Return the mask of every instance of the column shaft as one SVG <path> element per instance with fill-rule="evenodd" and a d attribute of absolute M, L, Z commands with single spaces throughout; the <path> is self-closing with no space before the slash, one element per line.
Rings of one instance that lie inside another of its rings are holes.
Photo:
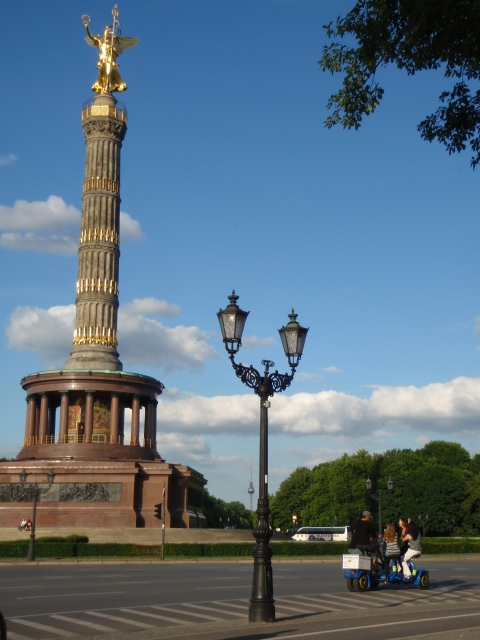
<path fill-rule="evenodd" d="M 47 429 L 48 419 L 48 395 L 44 393 L 45 394 L 41 394 L 40 412 L 39 421 L 39 440 L 40 444 L 45 444 L 46 442 Z"/>
<path fill-rule="evenodd" d="M 61 393 L 60 412 L 60 422 L 58 442 L 62 443 L 66 441 L 67 432 L 68 428 L 68 410 L 69 406 L 68 395 L 67 393 Z"/>
<path fill-rule="evenodd" d="M 157 409 L 158 401 L 153 400 L 151 401 L 152 407 L 151 425 L 152 439 L 152 448 L 156 450 L 157 444 Z"/>
<path fill-rule="evenodd" d="M 94 398 L 93 392 L 86 392 L 85 413 L 85 418 L 84 443 L 92 443 L 93 425 Z"/>
<path fill-rule="evenodd" d="M 134 396 L 132 403 L 131 433 L 131 442 L 130 444 L 135 446 L 140 444 L 139 441 L 139 433 L 140 411 L 140 396 Z"/>
<path fill-rule="evenodd" d="M 112 394 L 111 400 L 110 423 L 110 440 L 111 444 L 118 444 L 119 432 L 119 407 L 120 403 L 118 394 Z"/>

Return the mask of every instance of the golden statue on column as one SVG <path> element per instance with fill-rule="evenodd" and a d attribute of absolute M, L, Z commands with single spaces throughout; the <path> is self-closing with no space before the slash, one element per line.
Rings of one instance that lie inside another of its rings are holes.
<path fill-rule="evenodd" d="M 103 38 L 99 35 L 92 35 L 89 28 L 90 18 L 88 15 L 83 15 L 82 20 L 87 32 L 85 39 L 89 45 L 98 49 L 99 55 L 97 66 L 99 73 L 98 79 L 92 87 L 92 91 L 101 94 L 126 91 L 127 85 L 121 77 L 118 71 L 119 64 L 117 62 L 118 56 L 125 50 L 135 46 L 139 43 L 139 38 L 134 38 L 124 37 L 119 34 L 118 9 L 116 4 L 112 10 L 113 20 L 113 25 L 106 26 L 104 31 Z"/>

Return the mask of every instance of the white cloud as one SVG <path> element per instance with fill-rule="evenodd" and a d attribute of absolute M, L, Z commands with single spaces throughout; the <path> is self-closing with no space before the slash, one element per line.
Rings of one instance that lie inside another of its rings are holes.
<path fill-rule="evenodd" d="M 164 326 L 158 319 L 148 317 L 139 311 L 142 301 L 137 300 L 129 305 L 121 306 L 119 310 L 118 335 L 121 358 L 125 365 L 142 364 L 157 367 L 163 367 L 165 371 L 187 369 L 193 372 L 201 371 L 206 360 L 218 357 L 216 350 L 208 344 L 209 334 L 196 327 L 187 327 L 180 325 L 172 328 Z M 162 309 L 161 315 L 173 315 L 179 307 L 156 301 Z M 153 312 L 152 299 L 148 299 L 150 303 L 145 305 L 149 310 L 145 313 L 159 315 L 159 311 Z"/>
<path fill-rule="evenodd" d="M 8 155 L 4 155 L 0 156 L 0 166 L 4 166 L 15 163 L 18 159 L 18 157 L 13 154 L 6 154 Z"/>
<path fill-rule="evenodd" d="M 423 436 L 426 431 L 442 435 L 454 433 L 475 436 L 480 435 L 480 378 L 461 377 L 445 383 L 434 383 L 421 388 L 411 387 L 377 387 L 367 399 L 335 391 L 324 391 L 314 394 L 300 393 L 289 396 L 278 395 L 273 398 L 269 418 L 270 432 L 298 436 L 325 435 L 337 438 L 358 439 L 380 433 L 387 437 L 392 436 L 400 429 L 404 432 L 417 431 Z M 217 396 L 209 398 L 200 396 L 175 397 L 174 401 L 162 396 L 159 403 L 158 419 L 160 424 L 169 431 L 184 432 L 200 434 L 213 433 L 249 435 L 258 431 L 258 397 L 252 395 Z"/>
<path fill-rule="evenodd" d="M 4 248 L 35 251 L 42 253 L 61 255 L 75 255 L 78 250 L 78 240 L 69 235 L 60 236 L 52 235 L 46 236 L 30 233 L 23 234 L 17 233 L 2 233 L 0 236 L 0 246 Z"/>
<path fill-rule="evenodd" d="M 21 200 L 16 201 L 13 207 L 7 207 L 0 204 L 0 231 L 35 232 L 45 232 L 59 229 L 61 227 L 69 226 L 73 225 L 78 227 L 81 216 L 80 211 L 71 205 L 67 205 L 61 197 L 52 195 L 44 202 L 39 201 L 29 202 Z"/>
<path fill-rule="evenodd" d="M 56 306 L 46 310 L 36 307 L 17 307 L 11 315 L 9 325 L 6 331 L 8 339 L 8 348 L 20 350 L 32 350 L 42 359 L 53 366 L 64 364 L 71 350 L 75 316 L 75 304 L 67 306 Z"/>
<path fill-rule="evenodd" d="M 308 381 L 316 381 L 320 380 L 325 379 L 323 375 L 316 373 L 300 372 L 296 374 L 296 378 L 297 380 Z"/>
<path fill-rule="evenodd" d="M 275 340 L 272 338 L 267 338 L 261 339 L 255 336 L 251 336 L 242 338 L 242 347 L 257 348 L 266 347 L 275 345 Z"/>
<path fill-rule="evenodd" d="M 144 239 L 145 237 L 143 232 L 138 221 L 132 218 L 129 214 L 124 212 L 120 212 L 120 219 L 121 241 L 125 240 Z"/>
<path fill-rule="evenodd" d="M 50 195 L 45 202 L 39 201 L 29 202 L 21 200 L 16 201 L 11 208 L 0 204 L 0 231 L 4 232 L 0 236 L 0 247 L 21 250 L 29 250 L 62 255 L 75 255 L 78 249 L 81 214 L 79 210 L 72 205 L 67 205 L 61 197 Z M 120 212 L 121 240 L 143 239 L 144 235 L 137 220 L 133 219 L 128 213 Z"/>
<path fill-rule="evenodd" d="M 134 316 L 144 315 L 163 316 L 177 316 L 181 315 L 181 308 L 174 304 L 170 304 L 165 301 L 161 301 L 151 297 L 152 298 L 135 299 L 130 303 L 122 305 L 122 309 L 127 315 Z"/>
<path fill-rule="evenodd" d="M 217 357 L 217 352 L 208 344 L 209 334 L 196 327 L 177 326 L 172 328 L 166 327 L 154 318 L 149 318 L 144 314 L 170 316 L 180 314 L 179 306 L 150 298 L 144 300 L 138 299 L 120 307 L 118 329 L 120 357 L 125 365 L 149 365 L 155 367 L 162 367 L 167 371 L 175 369 L 188 369 L 194 372 L 201 371 L 205 360 Z M 50 366 L 63 367 L 72 348 L 72 341 L 75 318 L 75 305 L 46 308 L 19 307 L 12 312 L 6 332 L 8 339 L 8 348 L 20 350 L 32 350 Z"/>
<path fill-rule="evenodd" d="M 331 366 L 323 368 L 322 369 L 322 370 L 329 373 L 333 373 L 335 374 L 339 373 L 343 373 L 343 370 L 335 366 Z"/>

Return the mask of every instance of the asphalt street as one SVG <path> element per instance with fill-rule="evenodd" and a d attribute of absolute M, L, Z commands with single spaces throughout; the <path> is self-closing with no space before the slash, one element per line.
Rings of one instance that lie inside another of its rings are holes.
<path fill-rule="evenodd" d="M 425 561 L 418 564 L 430 570 L 431 587 L 427 592 L 411 587 L 385 587 L 359 594 L 347 591 L 340 564 L 274 564 L 274 576 L 277 622 L 273 625 L 251 626 L 246 621 L 252 574 L 252 564 L 66 565 L 0 566 L 0 609 L 7 620 L 8 640 L 51 640 L 55 638 L 105 638 L 119 640 L 148 640 L 161 637 L 238 638 L 253 640 L 276 638 L 347 638 L 392 639 L 409 638 L 434 632 L 433 638 L 443 638 L 442 633 L 457 629 L 472 629 L 469 637 L 480 637 L 480 563 L 473 561 Z"/>

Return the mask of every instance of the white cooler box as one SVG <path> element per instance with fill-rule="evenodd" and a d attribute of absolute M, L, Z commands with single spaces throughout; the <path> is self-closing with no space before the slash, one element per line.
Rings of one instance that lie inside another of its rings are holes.
<path fill-rule="evenodd" d="M 352 570 L 365 570 L 370 571 L 372 558 L 365 556 L 353 554 L 343 554 L 343 569 Z"/>

